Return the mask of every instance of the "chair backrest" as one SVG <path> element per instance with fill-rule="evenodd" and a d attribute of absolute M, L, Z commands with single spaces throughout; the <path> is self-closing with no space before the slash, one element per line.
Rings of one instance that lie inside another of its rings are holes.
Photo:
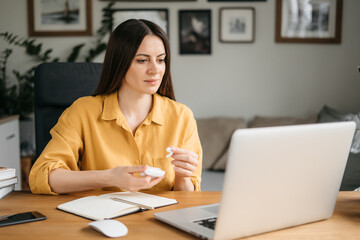
<path fill-rule="evenodd" d="M 74 101 L 80 97 L 91 95 L 95 91 L 99 81 L 102 67 L 102 63 L 43 63 L 36 68 L 35 73 L 34 87 L 35 95 L 35 128 L 36 150 L 36 157 L 39 156 L 51 138 L 50 131 L 52 127 L 56 124 L 59 117 L 65 109 L 71 105 Z"/>

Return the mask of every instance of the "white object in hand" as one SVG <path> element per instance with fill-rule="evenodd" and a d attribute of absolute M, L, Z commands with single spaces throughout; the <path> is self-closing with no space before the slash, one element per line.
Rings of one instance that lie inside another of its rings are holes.
<path fill-rule="evenodd" d="M 88 225 L 92 227 L 94 229 L 109 237 L 121 237 L 127 235 L 128 231 L 127 227 L 122 223 L 116 220 L 97 220 L 99 221 L 94 221 L 89 223 Z"/>
<path fill-rule="evenodd" d="M 169 154 L 166 155 L 166 159 L 167 158 L 173 155 L 172 149 L 169 147 L 167 147 L 166 150 Z"/>
<path fill-rule="evenodd" d="M 165 171 L 164 171 L 159 168 L 152 167 L 148 167 L 145 171 L 140 174 L 140 175 L 144 177 L 148 175 L 154 178 L 158 177 L 162 177 L 165 173 Z"/>

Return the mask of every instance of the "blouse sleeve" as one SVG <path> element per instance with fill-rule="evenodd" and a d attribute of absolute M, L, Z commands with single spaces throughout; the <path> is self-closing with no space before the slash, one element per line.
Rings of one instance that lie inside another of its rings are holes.
<path fill-rule="evenodd" d="M 29 178 L 29 183 L 32 193 L 39 194 L 50 194 L 57 195 L 51 189 L 49 183 L 48 178 L 51 171 L 57 168 L 61 168 L 69 170 L 79 170 L 79 156 L 83 149 L 83 144 L 80 135 L 71 120 L 71 107 L 63 112 L 56 125 L 50 131 L 52 138 L 47 145 L 35 163 L 31 170 Z"/>
<path fill-rule="evenodd" d="M 185 139 L 183 148 L 194 152 L 199 155 L 198 156 L 198 164 L 197 168 L 194 172 L 193 177 L 192 175 L 191 180 L 194 186 L 195 191 L 201 191 L 200 185 L 201 183 L 202 162 L 202 160 L 203 154 L 197 128 L 196 121 L 193 116 L 192 112 L 191 111 L 191 115 L 187 123 L 188 123 L 187 130 L 186 139 Z"/>

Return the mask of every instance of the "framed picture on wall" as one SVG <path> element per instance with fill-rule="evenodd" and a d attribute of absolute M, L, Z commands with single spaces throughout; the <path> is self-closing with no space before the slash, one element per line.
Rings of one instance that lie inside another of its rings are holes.
<path fill-rule="evenodd" d="M 263 2 L 268 0 L 208 0 L 208 2 Z"/>
<path fill-rule="evenodd" d="M 211 10 L 179 10 L 179 34 L 180 54 L 211 54 Z"/>
<path fill-rule="evenodd" d="M 28 0 L 28 30 L 29 36 L 84 36 L 92 34 L 92 18 L 91 14 L 92 12 L 91 8 L 92 0 L 58 0 L 54 1 L 34 0 Z"/>
<path fill-rule="evenodd" d="M 309 43 L 341 43 L 341 38 L 342 6 L 342 0 L 331 0 L 301 1 L 276 0 L 276 42 Z"/>
<path fill-rule="evenodd" d="M 219 41 L 223 43 L 239 43 L 254 42 L 255 36 L 255 9 L 250 7 L 245 8 L 239 7 L 240 8 L 233 7 L 231 8 L 220 8 L 219 13 L 220 18 L 219 23 Z"/>
<path fill-rule="evenodd" d="M 198 1 L 196 0 L 99 0 L 102 1 L 113 1 L 128 2 L 181 2 L 194 1 Z"/>
<path fill-rule="evenodd" d="M 113 20 L 113 25 L 111 31 L 115 29 L 118 25 L 127 20 L 132 18 L 139 19 L 143 19 L 151 21 L 155 23 L 161 27 L 167 35 L 168 37 L 169 35 L 168 9 L 114 9 L 112 14 Z"/>

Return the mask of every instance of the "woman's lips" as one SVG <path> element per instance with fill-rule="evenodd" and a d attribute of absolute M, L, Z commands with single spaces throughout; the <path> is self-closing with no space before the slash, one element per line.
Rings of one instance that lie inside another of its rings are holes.
<path fill-rule="evenodd" d="M 152 85 L 156 85 L 158 82 L 158 80 L 156 79 L 154 80 L 144 80 L 145 82 Z"/>

